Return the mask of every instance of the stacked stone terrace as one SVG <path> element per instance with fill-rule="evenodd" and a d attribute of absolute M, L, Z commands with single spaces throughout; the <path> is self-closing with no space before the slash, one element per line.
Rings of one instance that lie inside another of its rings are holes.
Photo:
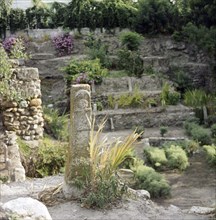
<path fill-rule="evenodd" d="M 0 100 L 0 176 L 9 179 L 13 181 L 21 181 L 25 180 L 25 171 L 21 163 L 21 160 L 19 152 L 19 147 L 17 143 L 17 136 L 27 141 L 33 140 L 37 140 L 43 136 L 43 120 L 40 84 L 39 74 L 37 68 L 29 68 L 20 65 L 18 61 L 12 61 L 13 69 L 13 78 L 11 81 L 11 85 L 16 88 L 17 93 L 22 97 L 17 101 L 10 101 Z"/>
<path fill-rule="evenodd" d="M 160 96 L 162 88 L 163 83 L 156 77 L 147 75 L 143 75 L 141 78 L 129 77 L 114 78 L 110 78 L 104 79 L 101 85 L 96 85 L 92 90 L 92 96 L 93 106 L 95 106 L 94 113 L 98 124 L 105 116 L 108 119 L 105 128 L 107 131 L 112 130 L 118 130 L 131 129 L 135 126 L 142 126 L 146 128 L 165 126 L 170 126 L 175 127 L 182 126 L 184 121 L 188 118 L 194 115 L 194 113 L 191 108 L 189 108 L 181 104 L 174 106 L 164 106 L 164 107 L 159 104 L 158 106 L 154 107 L 150 105 L 137 107 L 135 108 L 130 107 L 124 108 L 120 108 L 116 106 L 112 109 L 108 104 L 108 96 L 118 97 L 124 94 L 129 95 L 133 93 L 136 88 L 139 88 L 141 94 L 147 99 L 152 98 L 156 100 L 160 104 Z M 95 109 L 99 101 L 103 107 L 102 112 Z"/>

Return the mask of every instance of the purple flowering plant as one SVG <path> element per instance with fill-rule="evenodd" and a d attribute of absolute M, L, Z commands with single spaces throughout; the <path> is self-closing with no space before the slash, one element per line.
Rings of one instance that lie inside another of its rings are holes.
<path fill-rule="evenodd" d="M 3 41 L 3 46 L 5 50 L 8 54 L 10 53 L 14 45 L 16 44 L 17 38 L 13 36 L 11 36 L 7 38 Z"/>
<path fill-rule="evenodd" d="M 59 56 L 70 55 L 72 51 L 73 47 L 73 40 L 72 36 L 68 33 L 65 34 L 61 35 L 60 35 L 53 38 L 52 41 Z"/>
<path fill-rule="evenodd" d="M 92 80 L 89 76 L 89 74 L 85 73 L 81 73 L 79 74 L 78 74 L 76 78 L 74 80 L 75 83 L 78 84 L 83 84 L 87 83 L 88 84 L 92 84 L 94 80 Z"/>

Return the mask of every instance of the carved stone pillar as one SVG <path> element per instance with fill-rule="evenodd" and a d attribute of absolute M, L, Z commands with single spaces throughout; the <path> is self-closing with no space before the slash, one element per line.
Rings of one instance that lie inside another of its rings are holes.
<path fill-rule="evenodd" d="M 66 197 L 71 197 L 71 196 L 75 197 L 79 194 L 79 190 L 76 189 L 73 184 L 76 179 L 81 179 L 85 178 L 84 174 L 88 171 L 89 165 L 88 167 L 90 157 L 89 146 L 89 138 L 91 127 L 91 119 L 92 115 L 91 104 L 90 90 L 90 86 L 86 84 L 81 84 L 77 85 L 72 85 L 70 92 L 71 93 L 70 100 L 70 120 L 69 139 L 69 143 L 67 155 L 67 159 L 65 171 L 65 183 L 63 189 Z"/>

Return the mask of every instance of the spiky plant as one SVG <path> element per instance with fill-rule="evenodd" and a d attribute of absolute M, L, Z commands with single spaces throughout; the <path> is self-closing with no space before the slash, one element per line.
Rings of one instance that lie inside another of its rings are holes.
<path fill-rule="evenodd" d="M 99 126 L 97 131 L 95 133 L 94 129 L 95 125 L 95 120 L 93 120 L 93 125 L 90 134 L 90 139 L 89 143 L 90 149 L 90 156 L 92 171 L 92 179 L 96 178 L 97 174 L 100 173 L 100 174 L 103 178 L 108 179 L 116 172 L 120 164 L 124 163 L 123 162 L 131 152 L 133 149 L 135 141 L 139 138 L 141 134 L 136 133 L 136 130 L 124 140 L 120 140 L 118 137 L 112 144 L 108 142 L 106 137 L 102 138 L 101 139 L 101 134 L 105 125 L 106 121 L 107 120 L 103 120 L 101 124 Z"/>

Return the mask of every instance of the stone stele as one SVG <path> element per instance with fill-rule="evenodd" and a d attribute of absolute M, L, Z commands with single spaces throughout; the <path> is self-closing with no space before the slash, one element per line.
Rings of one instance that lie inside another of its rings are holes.
<path fill-rule="evenodd" d="M 73 197 L 77 197 L 80 195 L 81 191 L 76 188 L 73 184 L 76 178 L 80 179 L 85 178 L 83 175 L 89 167 L 88 165 L 90 157 L 89 148 L 89 138 L 91 127 L 91 122 L 92 114 L 91 103 L 90 86 L 87 84 L 79 84 L 77 85 L 72 85 L 70 92 L 70 117 L 69 140 L 69 144 L 68 148 L 66 165 L 65 172 L 65 182 L 63 188 L 64 193 L 67 198 Z"/>

